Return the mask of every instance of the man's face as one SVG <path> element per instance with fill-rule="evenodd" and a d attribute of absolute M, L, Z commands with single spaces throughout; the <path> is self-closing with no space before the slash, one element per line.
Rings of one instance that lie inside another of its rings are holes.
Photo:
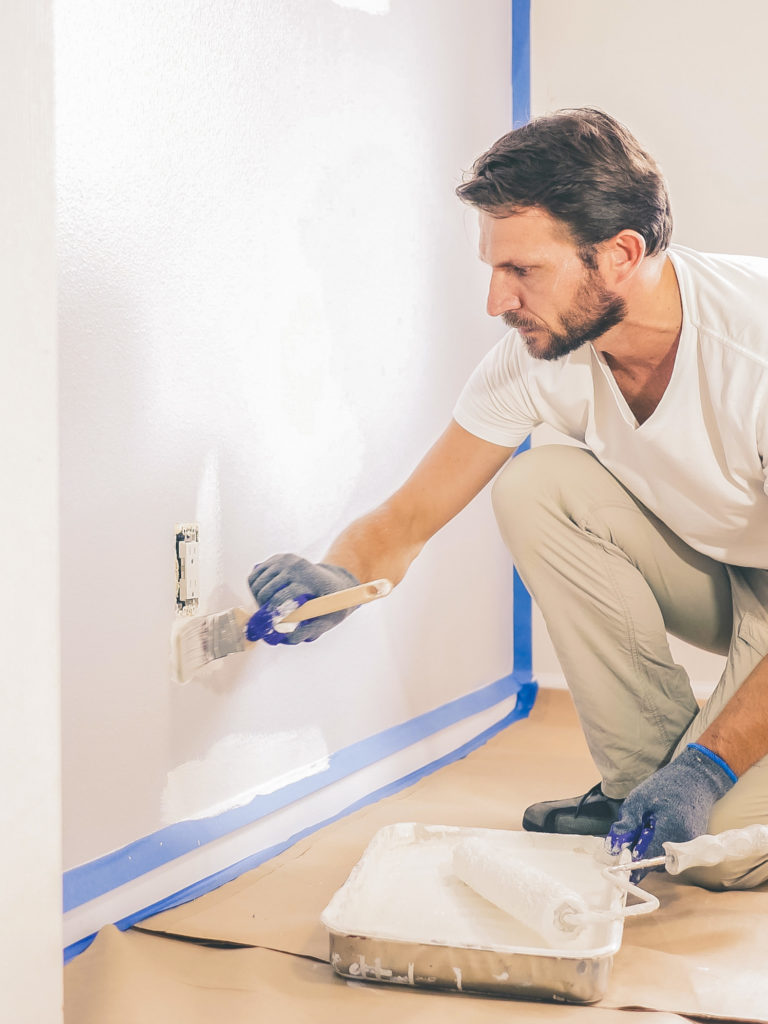
<path fill-rule="evenodd" d="M 492 267 L 487 307 L 489 315 L 501 316 L 506 324 L 519 330 L 532 356 L 549 360 L 556 359 L 598 338 L 622 321 L 626 314 L 626 304 L 622 297 L 608 289 L 598 269 L 586 266 L 580 257 L 577 246 L 567 229 L 542 209 L 528 208 L 507 217 L 495 218 L 484 212 L 480 212 L 480 258 Z"/>

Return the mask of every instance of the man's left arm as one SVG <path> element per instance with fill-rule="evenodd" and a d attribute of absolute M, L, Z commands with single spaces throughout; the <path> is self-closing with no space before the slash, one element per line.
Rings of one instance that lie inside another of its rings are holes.
<path fill-rule="evenodd" d="M 713 806 L 735 783 L 740 776 L 768 753 L 768 656 L 755 667 L 718 716 L 693 744 L 634 789 L 624 801 L 620 818 L 612 827 L 609 838 L 613 853 L 629 846 L 635 859 L 664 855 L 663 842 L 684 842 L 706 832 Z"/>

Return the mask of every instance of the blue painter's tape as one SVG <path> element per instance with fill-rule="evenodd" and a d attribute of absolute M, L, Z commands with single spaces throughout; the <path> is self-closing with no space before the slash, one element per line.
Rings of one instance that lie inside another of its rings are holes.
<path fill-rule="evenodd" d="M 328 769 L 284 787 L 268 795 L 258 796 L 246 805 L 229 810 L 214 817 L 177 823 L 141 839 L 101 858 L 72 869 L 64 874 L 64 911 L 70 910 L 237 829 L 252 823 L 355 772 L 360 770 L 464 719 L 487 709 L 518 692 L 521 684 L 530 681 L 530 673 L 521 675 L 513 673 L 481 689 L 347 747 L 331 755 Z"/>
<path fill-rule="evenodd" d="M 512 0 L 512 43 L 511 70 L 513 127 L 517 128 L 530 121 L 531 91 L 530 68 L 530 0 Z M 530 676 L 532 672 L 532 600 L 516 569 L 513 578 L 514 617 L 513 621 L 514 657 L 513 668 L 515 672 Z M 530 449 L 530 436 L 519 446 L 516 455 Z"/>
<path fill-rule="evenodd" d="M 531 61 L 530 56 L 530 0 L 512 0 L 512 59 L 511 63 L 513 128 L 520 127 L 530 120 L 531 95 L 530 74 Z"/>
<path fill-rule="evenodd" d="M 513 673 L 531 678 L 532 672 L 532 603 L 530 595 L 516 569 L 513 569 Z M 515 454 L 518 455 L 530 448 L 531 440 L 529 436 L 518 448 Z"/>
<path fill-rule="evenodd" d="M 360 809 L 403 790 L 445 766 L 463 758 L 483 745 L 495 735 L 513 723 L 527 717 L 535 701 L 538 687 L 534 681 L 514 679 L 517 696 L 516 706 L 499 721 L 453 751 L 359 799 L 338 813 L 295 834 L 285 841 L 256 853 L 117 922 L 117 927 L 124 930 L 150 917 L 200 897 L 264 863 L 320 829 L 351 814 Z M 95 933 L 67 947 L 64 952 L 65 963 L 87 948 L 95 938 Z M 501 683 L 508 683 L 513 677 L 506 677 Z"/>
<path fill-rule="evenodd" d="M 63 962 L 66 964 L 88 948 L 93 943 L 98 933 L 93 933 L 64 948 L 63 955 Z"/>

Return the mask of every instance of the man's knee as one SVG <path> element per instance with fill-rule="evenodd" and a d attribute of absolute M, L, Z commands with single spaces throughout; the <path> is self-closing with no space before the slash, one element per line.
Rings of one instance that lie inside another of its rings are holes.
<path fill-rule="evenodd" d="M 521 541 L 529 542 L 541 531 L 551 529 L 552 515 L 568 514 L 565 506 L 578 505 L 578 495 L 585 489 L 585 478 L 595 472 L 606 474 L 604 470 L 589 451 L 570 445 L 545 445 L 520 454 L 511 460 L 497 478 L 492 489 L 492 502 L 496 518 L 503 537 L 511 551 Z"/>
<path fill-rule="evenodd" d="M 544 445 L 521 454 L 510 460 L 497 478 L 492 489 L 492 501 L 497 517 L 502 516 L 513 510 L 516 515 L 526 508 L 545 502 L 562 492 L 568 493 L 578 486 L 585 471 L 585 465 L 596 464 L 594 457 L 587 450 L 568 445 Z"/>

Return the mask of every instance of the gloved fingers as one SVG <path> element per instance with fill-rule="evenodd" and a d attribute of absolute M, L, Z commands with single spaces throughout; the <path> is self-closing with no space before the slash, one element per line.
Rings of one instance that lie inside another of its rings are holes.
<path fill-rule="evenodd" d="M 309 561 L 299 556 L 288 554 L 280 554 L 272 557 L 254 566 L 248 578 L 249 585 L 258 603 L 265 603 L 269 598 L 262 595 L 268 588 L 271 596 L 275 590 L 275 584 L 281 577 L 285 577 L 287 582 L 298 577 L 306 577 L 314 567 Z"/>
<path fill-rule="evenodd" d="M 606 839 L 606 844 L 612 854 L 617 855 L 625 849 L 630 849 L 632 861 L 638 861 L 655 856 L 654 847 L 659 844 L 654 843 L 656 827 L 656 817 L 651 813 L 646 813 L 639 824 L 632 825 L 623 817 L 613 825 Z M 630 872 L 630 881 L 636 885 L 648 872 L 647 867 Z"/>
<path fill-rule="evenodd" d="M 652 812 L 647 807 L 644 801 L 636 799 L 633 792 L 623 803 L 619 819 L 613 823 L 606 838 L 606 845 L 612 854 L 617 854 L 628 848 L 633 851 L 638 850 L 644 853 L 653 836 L 653 831 L 655 827 L 655 818 Z"/>
<path fill-rule="evenodd" d="M 274 644 L 291 642 L 287 639 L 298 625 L 292 631 L 288 623 L 286 628 L 281 628 L 280 621 L 281 616 L 286 615 L 309 600 L 312 596 L 308 594 L 298 594 L 291 597 L 284 592 L 290 588 L 286 587 L 275 595 L 275 601 L 270 604 L 262 605 L 255 614 L 251 617 L 246 626 L 246 636 L 250 641 L 264 640 L 269 643 Z"/>
<path fill-rule="evenodd" d="M 617 855 L 627 848 L 632 850 L 642 831 L 642 824 L 634 826 L 629 822 L 623 819 L 613 824 L 606 838 L 606 847 L 611 854 Z"/>
<path fill-rule="evenodd" d="M 290 600 L 296 600 L 301 596 L 306 600 L 335 592 L 349 586 L 357 585 L 358 581 L 352 573 L 342 567 L 321 563 L 317 565 L 300 556 L 288 554 L 274 556 L 255 566 L 249 576 L 249 585 L 256 602 L 263 608 L 268 608 L 274 619 L 279 619 L 281 607 Z M 252 632 L 259 632 L 259 638 L 270 644 L 296 644 L 315 640 L 329 629 L 338 624 L 349 614 L 349 609 L 299 623 L 290 633 L 282 631 L 268 622 L 266 617 L 255 621 Z"/>
<path fill-rule="evenodd" d="M 300 606 L 317 595 L 303 591 L 301 583 L 291 583 L 284 586 L 275 593 L 268 604 L 263 607 L 271 618 L 270 626 L 260 638 L 270 645 L 286 644 L 291 646 L 317 639 L 328 630 L 343 620 L 349 612 L 348 610 L 333 613 L 297 622 L 293 629 L 281 628 L 280 617 L 290 612 L 296 605 Z"/>
<path fill-rule="evenodd" d="M 251 587 L 252 594 L 259 605 L 269 604 L 275 608 L 278 602 L 287 600 L 299 593 L 306 593 L 312 591 L 312 596 L 318 596 L 312 587 L 308 586 L 305 577 L 297 576 L 289 571 L 281 571 L 269 577 L 261 583 Z"/>
<path fill-rule="evenodd" d="M 264 638 L 268 634 L 273 632 L 274 620 L 274 611 L 267 606 L 262 606 L 258 610 L 247 622 L 245 631 L 247 639 L 254 642 Z"/>
<path fill-rule="evenodd" d="M 262 583 L 286 568 L 296 560 L 297 556 L 285 553 L 272 556 L 259 563 L 255 564 L 249 576 L 249 583 Z"/>
<path fill-rule="evenodd" d="M 338 612 L 316 618 L 297 625 L 296 629 L 288 633 L 282 633 L 278 630 L 274 630 L 262 639 L 271 645 L 281 644 L 296 645 L 305 642 L 313 642 L 343 619 L 348 612 Z"/>
<path fill-rule="evenodd" d="M 656 826 L 656 819 L 653 814 L 649 814 L 643 820 L 643 824 L 638 837 L 632 849 L 632 860 L 641 860 L 645 858 L 652 843 L 654 838 Z"/>
<path fill-rule="evenodd" d="M 654 855 L 652 848 L 656 826 L 656 817 L 650 813 L 644 820 L 643 826 L 631 852 L 632 861 L 640 861 Z M 630 881 L 634 884 L 638 884 L 650 869 L 644 868 L 633 871 L 630 875 Z"/>
<path fill-rule="evenodd" d="M 345 619 L 351 613 L 352 609 L 348 609 L 342 611 L 331 613 L 306 622 L 298 627 L 294 635 L 293 643 L 312 642 Z"/>

